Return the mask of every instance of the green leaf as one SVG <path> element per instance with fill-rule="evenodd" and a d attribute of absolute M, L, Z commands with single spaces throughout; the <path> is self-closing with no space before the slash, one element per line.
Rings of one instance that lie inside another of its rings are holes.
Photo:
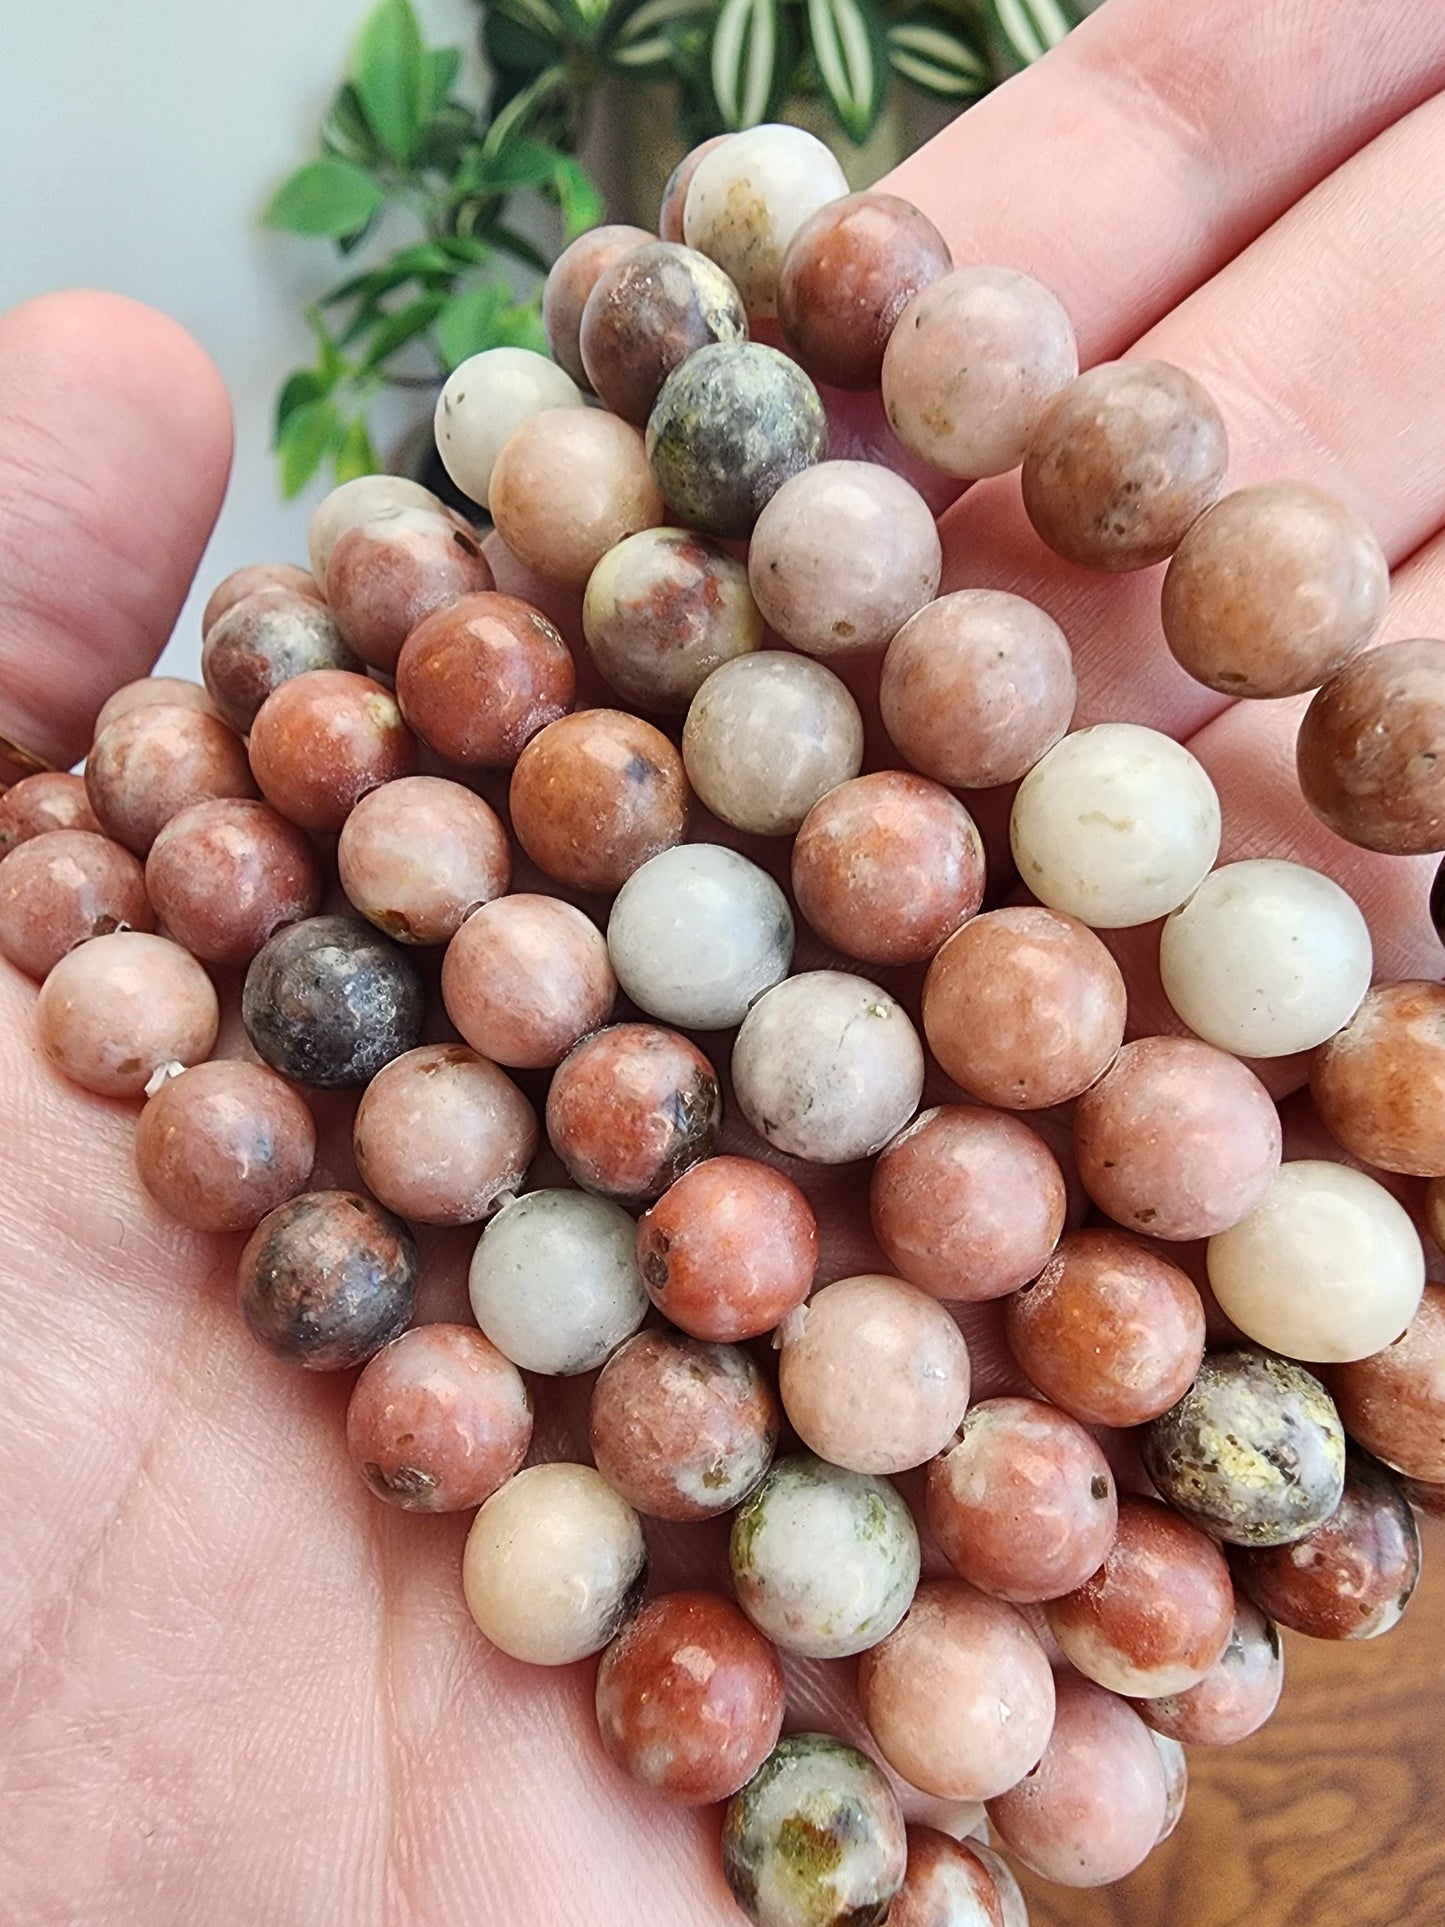
<path fill-rule="evenodd" d="M 452 47 L 427 50 L 424 54 L 424 120 L 429 121 L 446 102 L 461 68 L 461 51 Z"/>
<path fill-rule="evenodd" d="M 637 78 L 661 77 L 673 71 L 677 44 L 675 36 L 678 24 L 712 12 L 712 0 L 642 0 L 642 4 L 633 7 L 608 38 L 604 55 L 608 64 Z"/>
<path fill-rule="evenodd" d="M 315 369 L 302 369 L 294 372 L 285 382 L 277 397 L 272 447 L 279 447 L 281 434 L 289 417 L 301 406 L 324 397 L 329 391 L 329 385 Z"/>
<path fill-rule="evenodd" d="M 1026 65 L 1038 59 L 1080 22 L 1080 11 L 1071 0 L 988 0 L 988 11 L 1007 49 L 1020 64 Z"/>
<path fill-rule="evenodd" d="M 382 191 L 366 173 L 349 161 L 333 157 L 307 162 L 283 182 L 264 211 L 261 219 L 265 225 L 301 235 L 338 237 L 361 232 L 383 202 Z"/>
<path fill-rule="evenodd" d="M 521 131 L 535 114 L 555 96 L 565 91 L 567 79 L 564 67 L 559 63 L 547 67 L 526 86 L 513 95 L 493 118 L 481 151 L 488 162 L 510 148 L 521 136 Z"/>
<path fill-rule="evenodd" d="M 779 0 L 724 0 L 714 25 L 710 64 L 712 85 L 727 128 L 747 128 L 763 119 L 780 87 L 783 36 Z"/>
<path fill-rule="evenodd" d="M 883 23 L 871 0 L 807 0 L 807 14 L 811 48 L 824 92 L 845 132 L 859 145 L 868 137 L 881 110 L 889 78 L 889 58 Z"/>
<path fill-rule="evenodd" d="M 437 315 L 433 334 L 449 372 L 473 355 L 498 344 L 497 325 L 508 304 L 508 289 L 500 282 L 489 282 L 454 296 Z"/>
<path fill-rule="evenodd" d="M 605 210 L 601 195 L 578 161 L 569 156 L 560 156 L 551 181 L 562 212 L 565 238 L 569 242 L 601 222 Z"/>
<path fill-rule="evenodd" d="M 504 310 L 497 323 L 498 344 L 523 348 L 545 356 L 551 353 L 541 319 L 539 298 L 530 302 L 514 304 Z"/>
<path fill-rule="evenodd" d="M 397 161 L 406 162 L 429 116 L 427 60 L 418 22 L 409 0 L 381 0 L 363 24 L 355 51 L 352 79 L 369 124 L 386 151 Z"/>
<path fill-rule="evenodd" d="M 492 4 L 487 10 L 489 17 L 507 19 L 560 50 L 566 46 L 566 30 L 562 12 L 548 0 L 492 0 Z"/>
<path fill-rule="evenodd" d="M 456 272 L 456 263 L 440 242 L 426 242 L 399 252 L 378 267 L 339 283 L 320 297 L 320 305 L 330 307 L 359 296 L 374 298 L 382 296 L 411 279 L 427 281 L 450 279 Z"/>
<path fill-rule="evenodd" d="M 590 47 L 596 39 L 606 19 L 609 8 L 609 0 L 560 0 L 559 11 L 566 27 L 570 29 L 569 38 Z"/>
<path fill-rule="evenodd" d="M 446 304 L 446 297 L 440 294 L 429 294 L 382 318 L 372 337 L 362 361 L 362 371 L 373 371 L 388 357 L 428 328 Z"/>
<path fill-rule="evenodd" d="M 994 77 L 989 63 L 961 21 L 936 9 L 923 9 L 891 24 L 887 32 L 891 64 L 900 77 L 923 92 L 945 100 L 974 99 L 991 89 Z"/>
<path fill-rule="evenodd" d="M 296 496 L 316 472 L 328 450 L 333 444 L 340 428 L 340 416 L 335 404 L 327 397 L 318 397 L 294 409 L 283 425 L 277 439 L 283 495 L 288 499 Z"/>
<path fill-rule="evenodd" d="M 333 464 L 335 480 L 338 485 L 344 482 L 377 472 L 380 465 L 365 421 L 357 416 L 346 427 L 336 447 Z"/>
<path fill-rule="evenodd" d="M 322 124 L 320 136 L 322 148 L 369 166 L 382 159 L 382 151 L 367 120 L 354 87 L 347 82 L 338 91 Z"/>
<path fill-rule="evenodd" d="M 492 222 L 485 230 L 495 247 L 543 275 L 547 273 L 551 264 L 547 257 L 528 239 L 500 222 Z"/>

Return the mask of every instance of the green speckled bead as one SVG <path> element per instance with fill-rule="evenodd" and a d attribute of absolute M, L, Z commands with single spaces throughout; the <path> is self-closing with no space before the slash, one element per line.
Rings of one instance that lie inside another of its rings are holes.
<path fill-rule="evenodd" d="M 1300 1540 L 1334 1512 L 1344 1487 L 1345 1437 L 1337 1409 L 1320 1381 L 1298 1364 L 1266 1352 L 1242 1349 L 1207 1356 L 1193 1386 L 1172 1408 L 1140 1429 L 1143 1463 L 1159 1494 L 1180 1513 L 1218 1539 L 1241 1546 L 1277 1546 Z"/>
<path fill-rule="evenodd" d="M 810 1657 L 837 1658 L 861 1652 L 881 1641 L 900 1622 L 916 1591 L 920 1567 L 919 1541 L 910 1510 L 894 1487 L 882 1478 L 846 1471 L 807 1453 L 779 1460 L 736 1514 L 730 1540 L 730 1563 L 738 1601 L 751 1619 L 781 1648 Z"/>
<path fill-rule="evenodd" d="M 646 447 L 655 480 L 668 506 L 684 521 L 719 537 L 747 536 L 765 505 L 785 480 L 826 456 L 828 441 L 827 421 L 816 387 L 795 363 L 771 347 L 747 343 L 716 343 L 693 354 L 666 379 L 647 425 Z"/>
<path fill-rule="evenodd" d="M 722 1836 L 723 1873 L 738 1904 L 757 1927 L 879 1927 L 904 1879 L 907 1855 L 904 1820 L 892 1788 L 865 1754 L 829 1735 L 803 1733 L 784 1738 L 727 1807 Z"/>

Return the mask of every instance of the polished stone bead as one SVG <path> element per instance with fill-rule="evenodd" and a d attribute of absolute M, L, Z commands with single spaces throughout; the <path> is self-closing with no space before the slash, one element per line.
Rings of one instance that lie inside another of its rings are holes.
<path fill-rule="evenodd" d="M 386 1063 L 417 1044 L 425 1011 L 425 992 L 415 965 L 400 948 L 357 919 L 321 915 L 286 927 L 269 940 L 249 966 L 242 997 L 242 1017 L 253 1046 L 270 1066 L 298 1082 L 328 1088 L 366 1084 Z"/>
<path fill-rule="evenodd" d="M 0 955 L 39 982 L 63 957 L 86 940 L 120 930 L 153 931 L 156 922 L 140 862 L 123 846 L 92 831 L 57 828 L 19 842 L 0 863 Z"/>
<path fill-rule="evenodd" d="M 203 1231 L 251 1231 L 264 1216 L 302 1192 L 310 1176 L 317 1148 L 314 1122 L 305 1101 L 284 1079 L 262 1065 L 215 1059 L 166 1078 L 149 1099 L 137 1124 L 135 1148 L 137 1171 L 148 1192 L 174 1219 Z"/>
<path fill-rule="evenodd" d="M 488 504 L 499 534 L 517 560 L 544 580 L 581 589 L 604 554 L 627 536 L 665 522 L 664 501 L 652 474 L 640 430 L 598 409 L 551 408 L 524 421 L 501 448 L 489 479 Z"/>
<path fill-rule="evenodd" d="M 406 1329 L 412 1317 L 419 1261 L 415 1243 L 405 1223 L 367 1198 L 350 1191 L 332 1190 L 299 1194 L 261 1219 L 241 1254 L 237 1275 L 238 1302 L 246 1325 L 258 1342 L 282 1361 L 318 1371 L 344 1370 L 361 1364 Z"/>
<path fill-rule="evenodd" d="M 725 270 L 739 290 L 750 318 L 770 317 L 777 312 L 778 284 L 786 252 L 801 226 L 817 209 L 847 193 L 847 183 L 837 158 L 814 136 L 795 126 L 764 124 L 749 128 L 699 158 L 686 191 L 683 216 L 686 245 L 704 252 Z"/>
<path fill-rule="evenodd" d="M 1378 985 L 1368 991 L 1352 1019 L 1316 1052 L 1310 1071 L 1310 1090 L 1322 1122 L 1350 1155 L 1383 1170 L 1422 1176 L 1445 1176 L 1445 985 L 1427 980 Z"/>
<path fill-rule="evenodd" d="M 863 761 L 864 731 L 860 710 L 843 681 L 821 664 L 775 650 L 742 656 L 717 668 L 700 687 L 688 711 L 681 748 L 689 780 L 702 802 L 724 822 L 755 835 L 791 835 L 798 830 L 811 809 L 828 791 L 857 774 Z"/>
<path fill-rule="evenodd" d="M 339 670 L 318 670 L 295 677 L 279 685 L 254 718 L 250 740 L 251 767 L 265 799 L 285 817 L 305 829 L 339 832 L 355 804 L 371 789 L 414 772 L 418 746 L 392 693 L 367 677 Z"/>
<path fill-rule="evenodd" d="M 41 986 L 36 1006 L 36 1030 L 42 1051 L 62 1074 L 89 1091 L 112 1097 L 140 1097 L 157 1069 L 169 1064 L 194 1065 L 211 1055 L 219 1025 L 219 1005 L 211 981 L 199 963 L 179 945 L 154 934 L 117 930 L 85 941 L 57 961 Z"/>
<path fill-rule="evenodd" d="M 1314 813 L 1335 833 L 1362 847 L 1395 855 L 1431 853 L 1445 849 L 1445 758 L 1439 751 L 1445 736 L 1445 639 L 1413 639 L 1387 643 L 1360 656 L 1340 671 L 1316 694 L 1301 724 L 1297 744 L 1297 766 L 1301 790 Z"/>
<path fill-rule="evenodd" d="M 685 831 L 691 796 L 681 757 L 669 738 L 643 719 L 618 709 L 585 709 L 548 724 L 527 742 L 512 774 L 508 799 L 513 831 L 525 851 L 547 876 L 569 888 L 600 893 L 615 892 L 646 861 L 679 843 Z"/>
<path fill-rule="evenodd" d="M 437 400 L 433 424 L 437 449 L 448 475 L 465 496 L 487 509 L 494 469 L 504 445 L 523 424 L 544 411 L 584 407 L 584 397 L 578 383 L 583 377 L 526 348 L 505 346 L 486 349 L 462 362 L 448 377 Z"/>
<path fill-rule="evenodd" d="M 308 596 L 277 586 L 256 590 L 231 606 L 207 630 L 201 656 L 202 675 L 218 711 L 235 729 L 248 733 L 262 704 L 279 685 L 295 676 L 315 670 L 360 670 L 361 663 L 346 642 L 318 593 Z"/>
<path fill-rule="evenodd" d="M 584 1193 L 560 1188 L 534 1191 L 501 1206 L 480 1237 L 469 1268 L 469 1293 L 476 1322 L 502 1353 L 524 1369 L 560 1377 L 596 1369 L 640 1326 L 649 1306 L 634 1257 L 634 1225 L 622 1207 Z"/>
<path fill-rule="evenodd" d="M 510 768 L 533 735 L 571 709 L 577 683 L 573 658 L 560 633 L 540 611 L 516 597 L 481 591 L 427 617 L 409 636 L 397 663 L 396 688 L 403 715 L 420 739 L 449 762 L 467 768 Z"/>
<path fill-rule="evenodd" d="M 356 1114 L 352 1143 L 361 1179 L 383 1204 L 416 1223 L 453 1225 L 477 1223 L 520 1188 L 538 1141 L 538 1122 L 532 1106 L 500 1068 L 461 1044 L 422 1045 L 389 1061 L 368 1084 Z"/>
<path fill-rule="evenodd" d="M 675 243 L 656 241 L 628 251 L 601 272 L 589 295 L 580 323 L 579 347 L 588 382 L 611 412 L 641 428 L 645 426 L 664 381 L 688 356 L 711 343 L 746 341 L 747 319 L 739 293 L 725 273 L 705 255 Z"/>
<path fill-rule="evenodd" d="M 681 715 L 713 669 L 762 645 L 763 621 L 749 587 L 746 567 L 719 545 L 690 530 L 661 528 L 638 531 L 604 554 L 588 580 L 582 611 L 583 630 L 595 665 L 612 688 L 641 710 Z"/>

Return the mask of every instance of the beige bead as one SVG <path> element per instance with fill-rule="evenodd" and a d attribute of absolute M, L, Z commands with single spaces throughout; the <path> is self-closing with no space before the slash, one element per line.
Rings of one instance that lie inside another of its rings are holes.
<path fill-rule="evenodd" d="M 689 781 L 705 805 L 731 826 L 762 835 L 792 835 L 825 792 L 860 772 L 865 732 L 857 704 L 842 681 L 821 664 L 774 650 L 738 657 L 712 673 L 692 701 L 683 732 L 683 757 Z"/>
<path fill-rule="evenodd" d="M 764 124 L 736 135 L 700 159 L 688 188 L 683 216 L 685 242 L 715 260 L 736 284 L 751 318 L 775 316 L 779 275 L 788 246 L 805 220 L 824 204 L 847 193 L 847 181 L 837 160 L 817 138 L 793 126 Z"/>
<path fill-rule="evenodd" d="M 783 1325 L 778 1385 L 789 1420 L 805 1444 L 827 1461 L 861 1473 L 892 1474 L 920 1465 L 944 1449 L 956 1432 L 969 1402 L 970 1366 L 967 1346 L 953 1318 L 934 1297 L 897 1277 L 869 1274 L 839 1280 L 820 1291 Z"/>
<path fill-rule="evenodd" d="M 481 1507 L 468 1534 L 463 1561 L 463 1585 L 467 1606 L 483 1635 L 511 1657 L 534 1665 L 565 1665 L 602 1650 L 640 1603 L 646 1574 L 646 1553 L 638 1516 L 590 1465 L 552 1463 L 523 1469 Z"/>
<path fill-rule="evenodd" d="M 500 1068 L 460 1044 L 435 1044 L 408 1051 L 385 1065 L 365 1089 L 355 1120 L 353 1139 L 358 1171 L 368 1188 L 383 1205 L 412 1221 L 427 1224 L 475 1224 L 519 1188 L 537 1144 L 538 1122 L 531 1105 Z"/>
<path fill-rule="evenodd" d="M 664 505 L 647 462 L 642 435 L 635 428 L 597 409 L 551 408 L 526 420 L 502 447 L 492 472 L 488 500 L 497 529 L 513 556 L 544 579 L 581 589 L 604 553 L 628 536 L 666 521 Z"/>
<path fill-rule="evenodd" d="M 315 582 L 323 584 L 334 545 L 344 531 L 381 514 L 400 508 L 425 508 L 440 514 L 449 513 L 440 498 L 420 484 L 405 477 L 380 474 L 357 477 L 332 490 L 315 508 L 308 529 L 308 555 Z"/>
<path fill-rule="evenodd" d="M 545 357 L 525 348 L 505 346 L 484 350 L 461 363 L 447 379 L 436 404 L 434 430 L 438 453 L 452 480 L 462 492 L 487 508 L 493 471 L 502 447 L 524 422 L 545 411 L 584 406 L 583 394 L 569 373 Z"/>
<path fill-rule="evenodd" d="M 196 1064 L 207 1057 L 214 1045 L 220 1020 L 216 993 L 200 964 L 178 945 L 160 936 L 118 931 L 84 943 L 55 964 L 40 991 L 35 1011 L 41 1048 L 61 1072 L 86 1089 L 108 1096 L 140 1096 L 157 1068 L 167 1063 Z"/>

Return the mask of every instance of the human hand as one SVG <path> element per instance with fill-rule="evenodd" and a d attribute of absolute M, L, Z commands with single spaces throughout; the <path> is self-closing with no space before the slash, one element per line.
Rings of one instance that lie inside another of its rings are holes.
<path fill-rule="evenodd" d="M 666 1810 L 608 1766 L 593 1733 L 590 1666 L 543 1675 L 489 1650 L 465 1614 L 457 1578 L 465 1519 L 397 1516 L 359 1486 L 341 1446 L 345 1384 L 290 1373 L 248 1341 L 230 1299 L 235 1243 L 183 1233 L 159 1217 L 132 1175 L 132 1112 L 60 1085 L 31 1042 L 31 988 L 7 969 L 0 979 L 0 1063 L 12 1103 L 5 1195 L 3 1475 L 12 1500 L 3 1642 L 8 1716 L 0 1779 L 13 1819 L 0 1840 L 0 1885 L 16 1922 L 485 1922 L 709 1927 L 738 1919 L 716 1870 L 715 1818 Z M 1445 22 L 1431 6 L 1222 4 L 1184 16 L 1161 0 L 1113 0 L 1056 54 L 981 106 L 889 182 L 942 226 L 959 260 L 1001 260 L 1053 286 L 1076 321 L 1085 364 L 1127 351 L 1139 338 L 1206 381 L 1231 428 L 1231 481 L 1298 474 L 1332 487 L 1365 510 L 1397 570 L 1388 634 L 1437 633 L 1445 614 L 1445 421 L 1432 354 L 1445 314 L 1437 182 L 1444 131 Z M 225 405 L 212 371 L 168 323 L 106 297 L 53 297 L 0 321 L 0 729 L 63 763 L 79 753 L 102 697 L 146 666 L 168 631 L 220 497 L 226 457 Z M 1280 851 L 1334 874 L 1366 909 L 1382 977 L 1436 973 L 1421 867 L 1341 846 L 1303 810 L 1291 774 L 1296 704 L 1221 706 L 1172 667 L 1157 636 L 1150 578 L 1100 581 L 1044 555 L 1007 479 L 975 488 L 946 516 L 947 584 L 999 585 L 1038 597 L 1068 630 L 1081 673 L 1080 721 L 1129 717 L 1189 738 L 1221 789 L 1226 857 Z M 824 1176 L 825 1279 L 873 1261 L 839 1175 Z M 657 1545 L 663 1583 L 720 1571 L 718 1541 L 698 1531 Z M 424 1316 L 460 1310 L 460 1238 L 436 1237 Z M 846 1718 L 848 1675 L 812 1669 L 803 1688 L 827 1721 Z M 1161 1027 L 1142 953 L 1129 958 L 1138 1029 Z M 326 1178 L 345 1170 L 341 1148 L 322 1153 Z M 565 1413 L 539 1444 L 558 1451 Z"/>

